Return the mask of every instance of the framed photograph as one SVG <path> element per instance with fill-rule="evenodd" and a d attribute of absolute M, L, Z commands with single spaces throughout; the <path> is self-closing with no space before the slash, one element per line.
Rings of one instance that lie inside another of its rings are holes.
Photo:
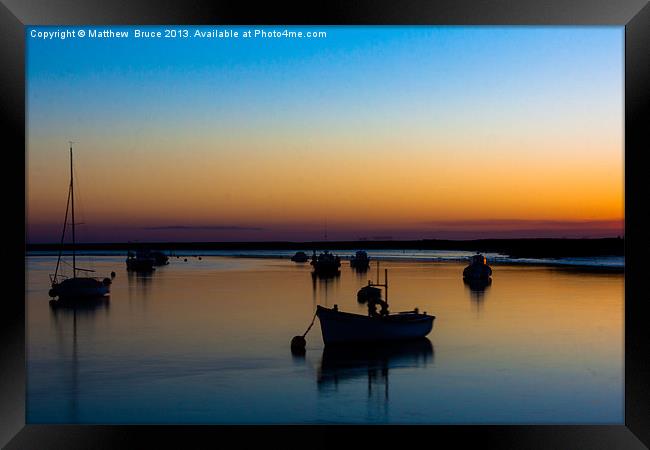
<path fill-rule="evenodd" d="M 218 442 L 278 442 L 278 446 L 336 445 L 357 435 L 370 446 L 442 441 L 495 448 L 646 448 L 650 443 L 644 261 L 649 250 L 642 156 L 647 147 L 650 5 L 638 0 L 610 4 L 491 2 L 370 2 L 245 5 L 228 2 L 137 2 L 124 5 L 74 1 L 57 3 L 4 1 L 0 7 L 3 117 L 8 129 L 6 190 L 8 283 L 3 329 L 2 443 L 7 449 L 46 448 L 200 447 Z"/>

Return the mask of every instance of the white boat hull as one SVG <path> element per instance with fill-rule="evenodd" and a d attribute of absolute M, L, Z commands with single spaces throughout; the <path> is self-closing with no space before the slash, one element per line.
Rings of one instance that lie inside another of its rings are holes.
<path fill-rule="evenodd" d="M 389 315 L 385 317 L 372 317 L 342 312 L 320 306 L 317 306 L 317 315 L 320 321 L 324 344 L 383 341 L 399 341 L 420 338 L 425 336 L 431 332 L 435 316 L 414 313 Z"/>

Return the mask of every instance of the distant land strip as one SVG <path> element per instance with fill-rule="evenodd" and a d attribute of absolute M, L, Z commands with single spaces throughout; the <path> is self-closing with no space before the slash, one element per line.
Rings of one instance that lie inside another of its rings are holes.
<path fill-rule="evenodd" d="M 392 249 L 427 250 L 450 250 L 500 253 L 515 258 L 542 258 L 608 256 L 624 256 L 624 238 L 565 239 L 561 238 L 528 238 L 520 239 L 439 240 L 434 239 L 414 240 L 311 241 L 307 242 L 276 241 L 258 242 L 141 242 L 119 243 L 76 243 L 75 250 L 133 250 L 144 248 L 155 250 L 308 250 L 369 250 Z M 30 243 L 26 245 L 26 251 L 48 251 L 61 249 L 59 243 Z M 72 250 L 71 244 L 64 244 L 64 250 Z"/>

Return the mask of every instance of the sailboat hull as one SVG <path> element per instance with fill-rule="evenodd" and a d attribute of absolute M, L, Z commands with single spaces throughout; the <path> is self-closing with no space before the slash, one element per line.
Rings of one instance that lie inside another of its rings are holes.
<path fill-rule="evenodd" d="M 384 317 L 372 317 L 342 312 L 326 308 L 319 305 L 317 309 L 317 315 L 320 321 L 323 340 L 326 345 L 330 344 L 360 342 L 391 341 L 400 341 L 424 337 L 431 332 L 435 316 L 413 313 L 391 315 Z"/>
<path fill-rule="evenodd" d="M 58 283 L 53 284 L 50 293 L 50 297 L 57 297 L 60 299 L 72 299 L 95 298 L 104 296 L 110 293 L 110 284 L 105 282 L 100 281 L 93 278 L 70 278 Z"/>

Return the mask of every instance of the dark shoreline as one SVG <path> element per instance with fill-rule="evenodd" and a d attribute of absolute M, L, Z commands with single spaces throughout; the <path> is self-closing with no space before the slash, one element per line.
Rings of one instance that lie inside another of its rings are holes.
<path fill-rule="evenodd" d="M 324 250 L 328 249 L 349 250 L 364 249 L 368 250 L 389 249 L 433 250 L 456 250 L 500 253 L 515 258 L 547 258 L 570 257 L 624 256 L 624 238 L 574 239 L 541 238 L 537 239 L 494 239 L 460 240 L 346 241 L 324 241 L 302 242 L 279 241 L 267 242 L 147 242 L 125 243 L 76 243 L 75 250 L 123 250 L 143 248 L 172 251 L 185 250 L 309 250 Z M 26 251 L 51 251 L 60 249 L 60 245 L 55 243 L 26 244 Z M 71 250 L 72 246 L 64 243 L 64 250 Z"/>

